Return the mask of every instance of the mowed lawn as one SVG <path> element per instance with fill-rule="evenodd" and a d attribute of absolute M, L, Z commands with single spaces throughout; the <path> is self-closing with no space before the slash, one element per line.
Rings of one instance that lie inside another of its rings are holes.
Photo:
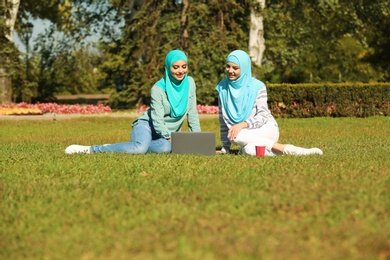
<path fill-rule="evenodd" d="M 64 149 L 71 144 L 101 144 L 128 141 L 133 118 L 123 117 L 98 116 L 58 120 L 0 120 L 0 259 L 390 259 L 390 121 L 389 117 L 344 118 L 277 119 L 281 132 L 280 142 L 323 149 L 325 155 L 304 157 L 280 156 L 272 158 L 260 158 L 233 154 L 229 155 L 203 156 L 167 154 L 163 155 L 91 154 L 64 155 Z M 205 116 L 201 121 L 202 130 L 217 132 L 217 146 L 220 148 L 218 118 Z"/>

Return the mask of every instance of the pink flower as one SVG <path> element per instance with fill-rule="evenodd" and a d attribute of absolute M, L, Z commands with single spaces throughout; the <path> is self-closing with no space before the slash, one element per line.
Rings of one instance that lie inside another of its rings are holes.
<path fill-rule="evenodd" d="M 74 105 L 70 105 L 51 103 L 45 103 L 29 104 L 25 102 L 21 102 L 16 104 L 15 103 L 7 105 L 8 104 L 0 105 L 0 108 L 21 108 L 34 109 L 38 109 L 42 111 L 42 113 L 46 113 L 69 114 L 89 114 L 108 113 L 113 112 L 109 106 L 105 106 L 101 104 L 96 105 L 90 105 L 82 106 L 78 104 Z"/>
<path fill-rule="evenodd" d="M 197 105 L 197 110 L 199 114 L 218 114 L 219 110 L 218 111 L 218 106 L 199 105 Z"/>

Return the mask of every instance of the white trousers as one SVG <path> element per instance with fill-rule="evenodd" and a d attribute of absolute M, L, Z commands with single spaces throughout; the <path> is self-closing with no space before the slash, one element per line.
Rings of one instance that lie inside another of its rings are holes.
<path fill-rule="evenodd" d="M 252 155 L 252 156 L 256 155 L 256 151 L 255 146 L 266 146 L 265 156 L 275 156 L 276 154 L 272 152 L 272 148 L 274 143 L 278 142 L 279 136 L 279 130 L 278 125 L 274 122 L 269 122 L 269 120 L 266 124 L 259 128 L 251 129 L 246 128 L 241 130 L 234 141 L 233 139 L 232 142 L 240 146 L 241 148 L 241 153 L 244 154 Z"/>

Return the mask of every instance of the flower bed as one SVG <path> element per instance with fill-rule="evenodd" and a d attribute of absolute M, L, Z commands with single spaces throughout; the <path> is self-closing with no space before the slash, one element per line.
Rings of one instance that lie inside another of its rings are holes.
<path fill-rule="evenodd" d="M 218 114 L 219 110 L 218 111 L 218 106 L 199 105 L 197 105 L 197 109 L 199 114 Z"/>
<path fill-rule="evenodd" d="M 0 115 L 41 115 L 43 114 L 41 110 L 37 108 L 6 108 L 2 107 L 1 109 L 0 107 Z"/>
<path fill-rule="evenodd" d="M 52 103 L 44 103 L 30 104 L 23 102 L 22 103 L 12 104 L 4 104 L 0 105 L 0 115 L 41 115 L 46 113 L 67 114 L 89 114 L 108 113 L 112 113 L 110 106 L 105 106 L 101 104 L 95 105 L 87 105 L 83 106 L 78 104 L 73 105 L 69 105 Z M 218 114 L 218 106 L 197 105 L 197 109 L 199 114 Z M 147 110 L 148 108 L 147 106 L 143 106 L 136 112 L 141 113 Z"/>
<path fill-rule="evenodd" d="M 22 103 L 12 104 L 6 104 L 0 105 L 0 114 L 5 115 L 27 115 L 51 113 L 62 114 L 89 114 L 108 113 L 113 112 L 109 106 L 105 106 L 101 104 L 95 105 L 88 105 L 82 106 L 78 104 L 74 105 L 68 105 L 52 103 L 44 103 L 30 104 L 23 102 Z"/>

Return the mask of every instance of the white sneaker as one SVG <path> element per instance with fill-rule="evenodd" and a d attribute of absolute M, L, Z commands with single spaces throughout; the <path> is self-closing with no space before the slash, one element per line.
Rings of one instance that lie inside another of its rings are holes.
<path fill-rule="evenodd" d="M 314 154 L 323 155 L 323 151 L 321 149 L 317 148 L 313 148 L 309 149 L 304 149 L 309 151 L 306 152 L 309 152 L 305 155 L 310 155 Z"/>
<path fill-rule="evenodd" d="M 90 154 L 90 150 L 91 146 L 74 145 L 70 145 L 65 149 L 65 153 L 68 154 L 83 153 Z"/>
<path fill-rule="evenodd" d="M 283 154 L 290 155 L 300 156 L 301 155 L 312 155 L 316 154 L 321 155 L 323 154 L 323 151 L 321 149 L 317 148 L 312 148 L 308 149 L 291 145 L 285 145 L 285 150 L 284 148 Z"/>

